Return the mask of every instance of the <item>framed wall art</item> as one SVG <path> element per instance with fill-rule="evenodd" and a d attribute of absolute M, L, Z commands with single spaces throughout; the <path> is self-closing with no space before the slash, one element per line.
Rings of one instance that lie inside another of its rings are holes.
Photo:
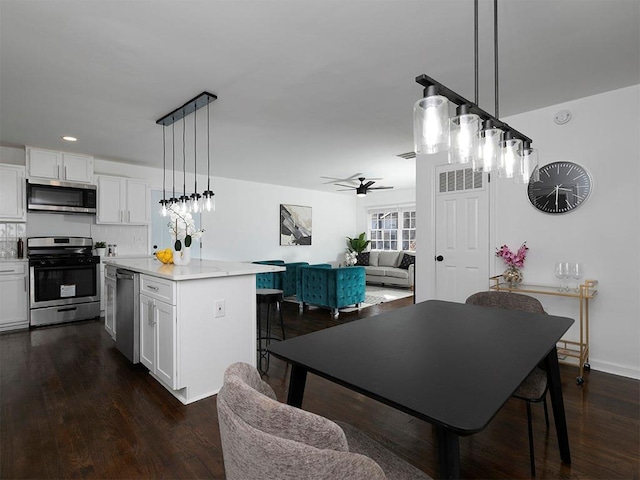
<path fill-rule="evenodd" d="M 284 204 L 280 204 L 280 245 L 286 246 L 305 245 L 311 245 L 312 239 L 312 208 L 308 206 L 304 206 Z"/>

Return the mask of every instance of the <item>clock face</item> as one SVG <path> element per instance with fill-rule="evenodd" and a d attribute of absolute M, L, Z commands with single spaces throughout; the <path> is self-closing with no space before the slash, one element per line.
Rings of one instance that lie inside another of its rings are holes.
<path fill-rule="evenodd" d="M 539 168 L 539 181 L 530 180 L 528 187 L 528 197 L 533 206 L 540 211 L 551 214 L 565 214 L 577 208 L 587 200 L 592 188 L 592 183 L 590 175 L 583 167 L 571 162 L 554 162 Z"/>

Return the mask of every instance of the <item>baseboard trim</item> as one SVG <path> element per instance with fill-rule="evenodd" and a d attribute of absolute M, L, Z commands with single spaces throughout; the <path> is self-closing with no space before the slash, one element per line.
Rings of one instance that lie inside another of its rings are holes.
<path fill-rule="evenodd" d="M 606 373 L 622 376 L 638 380 L 640 380 L 640 368 L 635 368 L 623 365 L 607 362 L 590 359 L 591 369 Z"/>

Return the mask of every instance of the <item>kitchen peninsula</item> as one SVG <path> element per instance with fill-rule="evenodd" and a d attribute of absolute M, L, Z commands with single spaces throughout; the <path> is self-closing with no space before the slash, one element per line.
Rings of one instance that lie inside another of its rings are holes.
<path fill-rule="evenodd" d="M 228 365 L 240 361 L 256 365 L 256 273 L 283 271 L 283 267 L 247 263 L 204 260 L 194 260 L 187 266 L 163 264 L 154 258 L 122 259 L 104 259 L 105 265 L 139 274 L 139 290 L 134 293 L 138 299 L 140 362 L 148 368 L 151 375 L 185 405 L 217 393 L 222 386 L 224 371 Z"/>

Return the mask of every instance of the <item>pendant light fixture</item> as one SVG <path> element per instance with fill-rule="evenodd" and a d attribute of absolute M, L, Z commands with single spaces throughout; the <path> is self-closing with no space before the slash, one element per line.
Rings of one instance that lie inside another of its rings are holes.
<path fill-rule="evenodd" d="M 204 92 L 155 122 L 163 127 L 163 200 L 160 201 L 162 214 L 166 215 L 168 209 L 178 209 L 184 213 L 188 212 L 195 213 L 205 210 L 210 211 L 215 210 L 214 195 L 210 187 L 210 163 L 209 104 L 218 98 L 215 94 Z M 207 190 L 200 195 L 197 190 L 197 110 L 205 106 L 207 107 L 207 139 L 208 179 Z M 186 117 L 193 113 L 194 115 L 193 129 L 194 133 L 194 192 L 187 196 L 186 188 L 186 121 Z M 183 191 L 181 196 L 177 199 L 175 194 L 176 176 L 175 156 L 176 152 L 175 137 L 175 123 L 182 119 L 182 131 Z M 172 126 L 172 180 L 173 196 L 166 201 L 165 192 L 166 166 L 166 145 L 165 130 L 168 125 Z M 204 206 L 202 200 L 204 198 Z"/>
<path fill-rule="evenodd" d="M 193 113 L 194 119 L 194 193 L 192 193 L 190 197 L 191 205 L 190 203 L 191 212 L 197 213 L 201 210 L 200 206 L 200 202 L 201 196 L 197 190 L 197 111 Z"/>
<path fill-rule="evenodd" d="M 163 140 L 163 194 L 162 198 L 159 202 L 161 207 L 160 212 L 161 216 L 166 216 L 168 212 L 167 207 L 169 202 L 166 198 L 166 187 L 165 189 L 166 182 L 166 144 L 165 133 L 166 127 L 163 126 L 163 136 L 162 134 Z"/>
<path fill-rule="evenodd" d="M 516 175 L 523 179 L 526 171 L 533 175 L 537 168 L 537 152 L 531 148 L 531 139 L 500 120 L 498 116 L 498 67 L 497 32 L 498 28 L 497 7 L 497 0 L 494 0 L 494 52 L 495 74 L 495 117 L 478 106 L 478 62 L 477 58 L 478 0 L 474 0 L 475 56 L 475 85 L 476 101 L 472 102 L 425 74 L 416 77 L 416 82 L 424 87 L 424 98 L 418 100 L 414 106 L 414 145 L 416 154 L 431 154 L 449 150 L 449 163 L 472 164 L 474 170 L 489 172 L 498 170 L 501 177 L 512 178 Z M 456 115 L 447 122 L 449 102 L 457 106 Z M 528 157 L 526 162 L 522 161 L 525 153 Z"/>
<path fill-rule="evenodd" d="M 210 120 L 209 109 L 209 103 L 207 103 L 207 175 L 208 179 L 207 184 L 207 190 L 203 191 L 204 209 L 209 212 L 215 210 L 215 193 L 211 190 L 210 181 L 210 129 L 209 124 Z"/>

